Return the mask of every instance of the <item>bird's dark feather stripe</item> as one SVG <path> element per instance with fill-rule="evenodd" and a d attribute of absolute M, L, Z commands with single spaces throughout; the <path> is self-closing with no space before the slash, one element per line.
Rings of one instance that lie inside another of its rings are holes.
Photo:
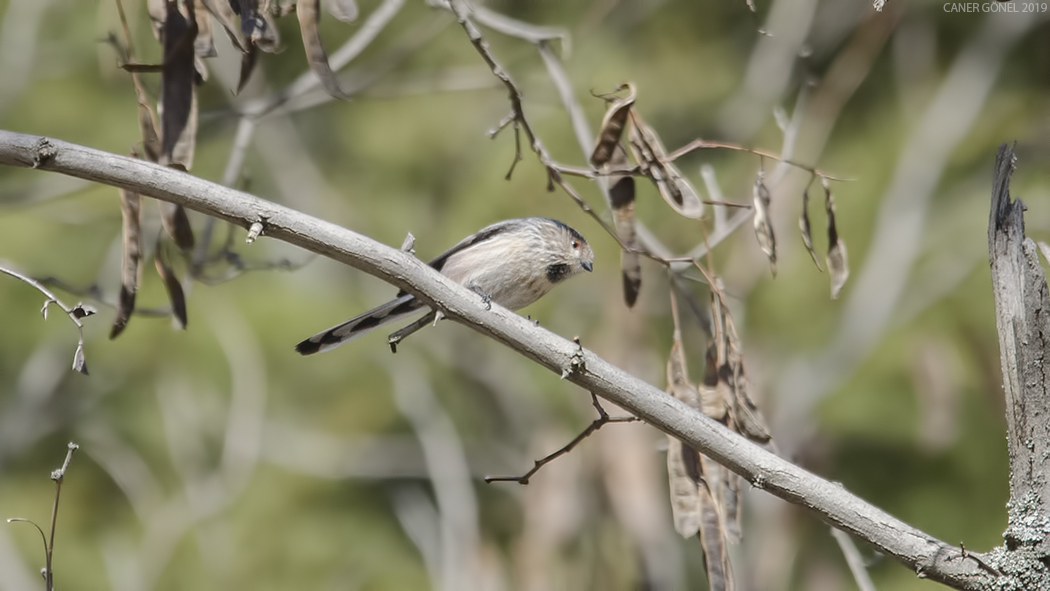
<path fill-rule="evenodd" d="M 568 274 L 570 269 L 568 264 L 560 263 L 549 264 L 546 271 L 547 279 L 552 283 L 557 283 L 564 279 Z"/>
<path fill-rule="evenodd" d="M 460 252 L 471 246 L 481 243 L 520 225 L 523 220 L 515 219 L 494 224 L 484 228 L 478 232 L 464 239 L 435 258 L 427 264 L 439 272 L 451 256 Z M 398 292 L 397 297 L 408 295 L 406 291 L 402 290 Z"/>
<path fill-rule="evenodd" d="M 375 316 L 370 316 L 363 319 L 353 326 L 353 331 L 356 332 L 378 327 L 382 318 Z M 326 337 L 326 342 L 332 342 L 339 341 L 341 337 L 337 337 L 330 340 Z"/>
<path fill-rule="evenodd" d="M 418 309 L 423 306 L 418 300 L 413 297 L 413 298 L 407 300 L 389 311 L 385 316 L 386 317 L 408 313 Z"/>
<path fill-rule="evenodd" d="M 585 244 L 587 243 L 586 239 L 577 231 L 571 227 L 561 221 L 549 218 L 542 218 L 551 222 L 570 233 L 574 238 Z"/>
<path fill-rule="evenodd" d="M 437 271 L 441 271 L 450 257 L 470 247 L 491 239 L 496 236 L 520 227 L 528 222 L 529 218 L 507 220 L 491 225 L 464 239 L 432 260 L 428 264 Z M 549 218 L 540 218 L 553 224 L 566 231 L 575 239 L 583 244 L 587 243 L 586 239 L 577 231 L 561 221 Z M 400 290 L 396 297 L 401 297 L 408 294 L 404 290 Z M 558 280 L 564 278 L 564 270 Z"/>
<path fill-rule="evenodd" d="M 295 350 L 302 355 L 307 355 L 317 353 L 321 347 L 320 343 L 308 339 L 296 344 Z"/>
<path fill-rule="evenodd" d="M 481 243 L 520 225 L 522 220 L 508 220 L 484 228 L 475 234 L 455 245 L 431 261 L 429 265 L 435 269 L 440 271 L 451 256 L 466 249 L 471 246 Z"/>

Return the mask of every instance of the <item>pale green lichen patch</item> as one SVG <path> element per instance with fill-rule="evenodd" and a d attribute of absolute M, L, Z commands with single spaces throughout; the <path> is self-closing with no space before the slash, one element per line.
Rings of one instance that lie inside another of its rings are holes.
<path fill-rule="evenodd" d="M 1050 569 L 1045 558 L 1041 559 L 1030 547 L 1023 547 L 1013 550 L 1007 550 L 1004 546 L 993 548 L 986 556 L 988 564 L 997 569 L 1001 574 L 996 578 L 992 588 L 998 591 L 1027 591 L 1046 590 L 1050 589 Z"/>

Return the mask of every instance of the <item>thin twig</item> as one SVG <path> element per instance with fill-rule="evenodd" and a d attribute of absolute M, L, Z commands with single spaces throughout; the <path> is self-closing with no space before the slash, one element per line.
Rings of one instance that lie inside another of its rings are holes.
<path fill-rule="evenodd" d="M 517 37 L 539 46 L 547 45 L 552 41 L 557 40 L 562 43 L 563 53 L 569 53 L 571 44 L 571 37 L 567 30 L 556 27 L 544 27 L 521 21 L 493 11 L 479 4 L 472 7 L 472 13 L 480 24 L 509 36 Z"/>
<path fill-rule="evenodd" d="M 495 139 L 500 132 L 505 128 L 516 120 L 515 113 L 511 112 L 500 121 L 497 126 L 490 130 L 488 134 L 490 139 Z"/>
<path fill-rule="evenodd" d="M 846 560 L 848 566 L 860 591 L 877 591 L 867 570 L 860 552 L 847 533 L 834 528 L 830 528 L 832 536 L 838 544 Z"/>
<path fill-rule="evenodd" d="M 55 276 L 43 276 L 38 280 L 42 285 L 56 289 L 78 297 L 84 298 L 97 304 L 109 308 L 116 308 L 116 301 L 114 296 L 108 296 L 97 282 L 81 287 L 73 285 Z M 170 318 L 172 312 L 170 306 L 155 308 L 137 308 L 131 313 L 136 316 L 156 318 Z"/>
<path fill-rule="evenodd" d="M 564 165 L 553 161 L 543 144 L 532 128 L 524 113 L 521 90 L 494 56 L 471 17 L 471 10 L 462 5 L 462 0 L 449 0 L 448 7 L 455 15 L 472 44 L 497 78 L 506 87 L 511 105 L 511 113 L 502 119 L 490 133 L 493 138 L 504 128 L 513 123 L 515 131 L 515 155 L 506 177 L 508 181 L 521 158 L 520 132 L 524 131 L 532 149 L 547 171 L 549 188 L 556 184 L 588 215 L 598 223 L 625 251 L 639 254 L 666 266 L 676 263 L 687 263 L 702 256 L 750 217 L 750 212 L 735 219 L 722 234 L 717 232 L 686 257 L 668 257 L 655 254 L 650 248 L 636 249 L 625 245 L 615 230 L 563 178 L 563 174 L 600 181 L 610 175 L 647 176 L 641 167 L 636 166 L 618 170 L 599 171 Z M 572 119 L 581 146 L 586 152 L 585 124 L 581 125 L 582 115 L 571 100 L 571 90 L 556 58 L 546 45 L 546 41 L 540 40 L 537 44 Z M 812 167 L 784 159 L 771 153 L 722 142 L 712 142 L 698 139 L 668 155 L 662 160 L 669 162 L 696 149 L 707 148 L 719 148 L 743 151 L 770 158 L 832 180 L 846 180 L 828 175 Z M 715 204 L 751 209 L 749 205 L 726 202 L 707 202 Z"/>
<path fill-rule="evenodd" d="M 525 133 L 533 150 L 538 154 L 545 166 L 548 159 L 546 150 L 539 141 L 524 114 L 521 91 L 489 50 L 488 45 L 470 16 L 469 10 L 462 5 L 462 0 L 450 0 L 450 8 L 476 50 L 482 57 L 492 72 L 503 84 L 507 89 L 514 117 L 518 122 Z"/>
<path fill-rule="evenodd" d="M 462 0 L 450 0 L 450 7 L 472 44 L 494 74 L 506 87 L 512 110 L 510 120 L 514 124 L 516 149 L 514 161 L 507 176 L 508 180 L 516 164 L 521 159 L 520 138 L 519 133 L 524 132 L 531 148 L 547 171 L 549 188 L 556 184 L 569 194 L 581 209 L 601 225 L 610 236 L 614 237 L 621 246 L 626 249 L 616 233 L 594 209 L 590 207 L 562 177 L 562 173 L 591 177 L 586 171 L 560 165 L 554 162 L 540 139 L 535 133 L 525 115 L 522 102 L 522 92 L 506 71 L 495 58 L 477 27 L 471 19 L 469 10 L 462 5 Z M 497 129 L 508 126 L 508 118 L 504 118 Z"/>
<path fill-rule="evenodd" d="M 222 179 L 222 184 L 235 189 L 241 176 L 248 148 L 254 137 L 255 126 L 255 119 L 242 115 L 239 119 L 233 145 L 229 155 Z M 212 217 L 207 217 L 198 245 L 193 257 L 192 273 L 195 277 L 200 274 L 208 256 L 208 251 L 211 245 L 216 219 Z"/>
<path fill-rule="evenodd" d="M 672 162 L 693 151 L 700 149 L 723 149 L 746 152 L 765 158 L 771 159 L 810 172 L 828 180 L 844 182 L 854 180 L 845 178 L 836 177 L 826 173 L 814 167 L 787 159 L 768 151 L 750 148 L 731 143 L 696 139 L 668 154 L 664 160 Z"/>
<path fill-rule="evenodd" d="M 80 303 L 73 307 L 68 306 L 60 300 L 54 294 L 38 281 L 14 271 L 0 263 L 0 272 L 20 280 L 35 288 L 48 298 L 40 310 L 46 321 L 47 315 L 47 310 L 51 304 L 58 305 L 76 326 L 78 331 L 78 346 L 74 358 L 73 369 L 82 373 L 88 374 L 83 352 L 84 346 L 83 325 L 80 319 L 95 313 L 94 309 L 89 306 L 85 306 Z"/>
<path fill-rule="evenodd" d="M 553 161 L 542 142 L 535 133 L 525 115 L 522 102 L 522 92 L 506 71 L 499 63 L 489 49 L 488 45 L 471 19 L 469 11 L 462 5 L 461 0 L 450 0 L 450 8 L 463 28 L 472 44 L 494 74 L 507 89 L 512 110 L 510 115 L 502 120 L 493 135 L 513 121 L 515 132 L 515 158 L 507 175 L 508 181 L 516 165 L 521 159 L 520 132 L 524 131 L 531 148 L 547 171 L 549 188 L 556 184 L 572 198 L 580 208 L 597 222 L 624 250 L 631 250 L 620 239 L 615 231 L 562 177 L 562 173 L 594 179 L 598 177 L 594 171 L 561 165 Z M 665 262 L 649 253 L 640 253 L 660 262 Z"/>
<path fill-rule="evenodd" d="M 721 200 L 702 200 L 703 203 L 711 205 L 718 205 L 728 207 L 733 207 L 747 209 L 752 209 L 754 205 L 747 203 L 739 203 Z"/>
<path fill-rule="evenodd" d="M 586 159 L 594 147 L 594 137 L 582 108 L 575 96 L 572 83 L 559 58 L 551 49 L 548 43 L 538 44 L 538 51 L 545 64 L 548 74 L 560 97 L 572 124 L 573 130 L 582 153 Z M 603 186 L 603 194 L 607 192 Z"/>
<path fill-rule="evenodd" d="M 145 88 L 139 75 L 135 70 L 129 70 L 135 91 L 136 99 L 140 112 L 146 113 L 154 130 L 160 129 L 159 123 L 156 112 L 150 104 Z M 125 54 L 121 57 L 127 64 L 135 61 L 130 31 L 121 0 L 115 0 L 124 39 L 124 46 Z M 149 138 L 143 136 L 142 139 L 147 158 L 155 159 L 157 155 L 151 152 L 152 148 L 148 143 Z"/>
<path fill-rule="evenodd" d="M 566 445 L 541 459 L 534 461 L 534 466 L 526 474 L 519 476 L 487 476 L 483 479 L 486 483 L 499 482 L 516 482 L 522 485 L 528 485 L 530 480 L 542 467 L 575 448 L 583 440 L 608 423 L 623 423 L 639 421 L 640 419 L 633 416 L 611 417 L 598 401 L 597 395 L 592 392 L 592 404 L 600 416 L 590 423 L 585 429 Z"/>
<path fill-rule="evenodd" d="M 220 261 L 229 264 L 229 269 L 224 272 L 214 275 L 200 274 L 194 278 L 204 285 L 213 286 L 230 281 L 248 272 L 279 270 L 284 271 L 294 271 L 306 265 L 311 259 L 306 259 L 296 262 L 286 258 L 257 262 L 245 262 L 238 253 L 231 249 L 227 245 L 205 261 L 205 267 Z"/>
<path fill-rule="evenodd" d="M 745 223 L 752 219 L 752 212 L 748 209 L 743 209 L 728 220 L 720 231 L 717 230 L 709 235 L 705 243 L 701 243 L 685 256 L 696 259 L 703 257 L 708 253 L 716 246 L 726 239 Z"/>
<path fill-rule="evenodd" d="M 1001 576 L 1002 572 L 998 569 L 992 566 L 982 559 L 980 555 L 967 550 L 962 542 L 960 542 L 961 558 L 962 560 L 970 559 L 974 560 L 980 568 L 996 576 Z"/>
<path fill-rule="evenodd" d="M 511 180 L 514 171 L 517 164 L 523 160 L 520 135 L 521 131 L 520 119 L 516 116 L 512 121 L 514 132 L 515 155 L 513 160 L 505 177 L 505 180 Z"/>
<path fill-rule="evenodd" d="M 56 528 L 61 488 L 64 478 L 65 473 L 69 467 L 73 454 L 79 447 L 76 443 L 70 442 L 67 447 L 67 454 L 63 463 L 60 468 L 52 472 L 51 477 L 56 486 L 51 519 L 48 548 L 46 559 L 46 571 L 45 578 L 47 591 L 52 591 L 54 587 L 53 582 L 53 560 L 54 540 Z"/>
<path fill-rule="evenodd" d="M 392 333 L 388 337 L 388 345 L 390 346 L 391 352 L 396 354 L 398 344 L 410 335 L 439 319 L 437 311 L 432 310 L 427 314 L 408 325 Z"/>

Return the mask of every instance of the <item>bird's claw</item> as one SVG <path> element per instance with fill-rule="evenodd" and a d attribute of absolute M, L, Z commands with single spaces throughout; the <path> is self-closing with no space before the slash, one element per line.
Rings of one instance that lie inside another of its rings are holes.
<path fill-rule="evenodd" d="M 492 299 L 491 295 L 485 292 L 479 287 L 476 285 L 471 285 L 470 289 L 480 296 L 485 307 L 486 311 L 491 310 L 491 305 Z"/>

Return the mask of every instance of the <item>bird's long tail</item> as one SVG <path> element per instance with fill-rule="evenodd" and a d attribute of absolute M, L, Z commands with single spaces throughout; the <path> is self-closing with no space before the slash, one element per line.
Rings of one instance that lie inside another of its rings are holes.
<path fill-rule="evenodd" d="M 309 338 L 297 344 L 295 348 L 298 353 L 305 355 L 328 351 L 359 337 L 379 327 L 406 317 L 422 309 L 424 305 L 411 295 L 404 295 Z"/>

